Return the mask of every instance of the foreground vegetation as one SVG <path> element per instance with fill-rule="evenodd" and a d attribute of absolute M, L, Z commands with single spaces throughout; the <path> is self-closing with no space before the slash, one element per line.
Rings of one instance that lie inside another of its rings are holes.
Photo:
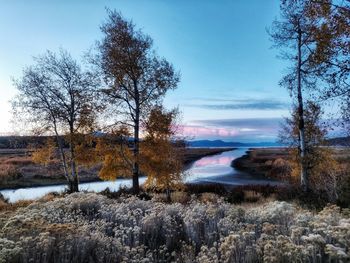
<path fill-rule="evenodd" d="M 293 203 L 269 200 L 253 204 L 239 205 L 229 203 L 215 194 L 205 193 L 190 198 L 182 193 L 173 193 L 174 203 L 164 203 L 161 195 L 156 195 L 150 200 L 143 200 L 133 196 L 123 196 L 113 199 L 100 194 L 90 193 L 76 193 L 61 197 L 47 196 L 42 200 L 14 210 L 3 208 L 1 213 L 0 262 L 202 262 L 347 262 L 350 258 L 350 210 L 342 210 L 336 206 L 328 206 L 318 212 L 306 210 Z"/>

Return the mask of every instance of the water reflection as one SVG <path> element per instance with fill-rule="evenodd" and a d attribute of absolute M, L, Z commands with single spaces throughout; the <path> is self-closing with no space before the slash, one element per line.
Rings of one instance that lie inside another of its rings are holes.
<path fill-rule="evenodd" d="M 228 165 L 231 163 L 232 159 L 232 157 L 226 156 L 220 156 L 216 158 L 208 157 L 206 157 L 195 162 L 193 166 L 196 167 L 210 166 L 217 165 Z"/>
<path fill-rule="evenodd" d="M 53 192 L 62 192 L 66 189 L 66 185 L 54 185 L 52 186 L 46 186 L 25 188 L 4 190 L 0 191 L 4 196 L 4 197 L 9 199 L 10 202 L 15 202 L 19 200 L 23 200 L 36 199 L 41 197 L 48 193 Z M 82 191 L 89 191 L 100 192 L 104 190 L 108 187 L 111 191 L 116 191 L 120 189 L 120 187 L 131 187 L 132 183 L 132 179 L 119 179 L 115 181 L 92 182 L 88 183 L 81 183 L 78 188 Z M 146 179 L 145 177 L 140 177 L 140 184 L 144 183 Z"/>
<path fill-rule="evenodd" d="M 185 182 L 196 182 L 205 179 L 209 177 L 218 176 L 223 176 L 231 174 L 234 174 L 235 170 L 231 165 L 232 160 L 241 156 L 246 152 L 246 148 L 245 148 L 224 152 L 220 154 L 203 158 L 193 163 L 191 167 L 186 171 L 186 175 Z"/>
<path fill-rule="evenodd" d="M 283 183 L 274 180 L 268 179 L 263 177 L 253 176 L 251 174 L 237 170 L 231 166 L 232 161 L 237 158 L 245 154 L 248 149 L 246 148 L 239 148 L 239 149 L 222 153 L 218 155 L 203 158 L 197 161 L 186 171 L 187 175 L 185 181 L 189 183 L 196 183 L 200 184 L 205 183 L 219 183 L 223 184 L 227 186 L 250 185 L 279 185 Z"/>

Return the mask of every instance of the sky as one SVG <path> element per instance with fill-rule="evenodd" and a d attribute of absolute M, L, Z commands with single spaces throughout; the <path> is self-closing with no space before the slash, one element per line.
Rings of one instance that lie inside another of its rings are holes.
<path fill-rule="evenodd" d="M 222 0 L 218 1 L 206 0 L 119 0 L 109 1 L 77 0 L 73 1 L 65 0 L 38 1 L 32 0 L 0 0 L 0 135 L 16 133 L 19 128 L 11 122 L 12 117 L 10 100 L 17 94 L 12 79 L 21 77 L 23 67 L 33 64 L 33 57 L 42 54 L 47 50 L 56 51 L 60 48 L 68 50 L 74 57 L 79 58 L 101 38 L 100 26 L 106 18 L 106 8 L 115 9 L 121 12 L 125 18 L 132 19 L 136 25 L 153 38 L 157 53 L 171 62 L 181 75 L 181 81 L 177 89 L 168 93 L 163 102 L 168 108 L 179 107 L 182 113 L 182 134 L 193 139 L 221 139 L 226 141 L 253 142 L 275 141 L 282 118 L 289 115 L 291 100 L 287 91 L 278 85 L 287 63 L 277 58 L 278 51 L 271 48 L 272 44 L 266 31 L 274 19 L 279 16 L 279 0 Z"/>

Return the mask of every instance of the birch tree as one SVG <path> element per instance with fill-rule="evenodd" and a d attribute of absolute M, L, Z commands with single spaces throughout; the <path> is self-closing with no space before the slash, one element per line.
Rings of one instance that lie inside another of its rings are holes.
<path fill-rule="evenodd" d="M 95 74 L 87 70 L 82 69 L 76 60 L 73 59 L 67 51 L 61 50 L 58 54 L 48 51 L 43 55 L 35 58 L 35 64 L 24 69 L 23 76 L 15 81 L 15 85 L 18 91 L 18 95 L 13 101 L 13 105 L 15 112 L 15 118 L 20 118 L 27 123 L 31 130 L 37 134 L 54 134 L 58 147 L 59 154 L 65 177 L 68 183 L 68 191 L 75 192 L 79 190 L 78 186 L 79 181 L 76 158 L 76 139 L 82 134 L 90 132 L 94 129 L 97 113 L 100 108 L 97 101 L 96 90 L 99 85 L 99 81 Z M 67 144 L 69 149 L 65 150 L 65 144 Z"/>
<path fill-rule="evenodd" d="M 275 47 L 281 49 L 281 57 L 292 62 L 289 68 L 289 73 L 284 76 L 279 85 L 286 87 L 290 91 L 293 98 L 296 98 L 296 102 L 298 114 L 298 122 L 300 166 L 301 168 L 300 174 L 301 186 L 304 191 L 309 190 L 309 183 L 306 164 L 305 160 L 307 159 L 306 155 L 305 132 L 304 99 L 306 90 L 310 91 L 315 90 L 317 78 L 310 68 L 315 47 L 315 39 L 312 31 L 315 27 L 315 21 L 308 16 L 308 1 L 296 0 L 282 0 L 280 7 L 280 19 L 274 21 L 269 32 Z"/>
<path fill-rule="evenodd" d="M 176 88 L 179 80 L 179 74 L 175 72 L 173 66 L 166 60 L 157 56 L 153 48 L 153 42 L 150 36 L 144 34 L 141 30 L 137 29 L 134 23 L 123 18 L 121 14 L 115 11 L 108 11 L 108 16 L 107 20 L 101 27 L 103 38 L 98 44 L 99 52 L 98 62 L 102 70 L 107 87 L 103 91 L 110 103 L 109 106 L 118 108 L 118 115 L 123 115 L 121 122 L 131 128 L 133 132 L 133 167 L 132 169 L 133 189 L 135 193 L 139 192 L 139 176 L 140 175 L 139 158 L 140 123 L 145 119 L 151 106 L 160 101 L 167 91 Z"/>

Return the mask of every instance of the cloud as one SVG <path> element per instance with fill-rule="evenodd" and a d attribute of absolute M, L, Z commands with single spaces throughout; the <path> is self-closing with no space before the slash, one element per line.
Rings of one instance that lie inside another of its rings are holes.
<path fill-rule="evenodd" d="M 242 129 L 246 131 L 248 131 L 247 129 L 253 130 L 255 131 L 259 131 L 263 129 L 276 129 L 280 126 L 279 125 L 282 120 L 282 118 L 247 118 L 243 119 L 223 119 L 201 120 L 196 120 L 192 122 L 193 124 L 202 126 L 227 127 L 234 127 L 238 129 Z"/>
<path fill-rule="evenodd" d="M 238 135 L 239 134 L 238 130 L 234 128 L 220 127 L 209 127 L 197 125 L 185 125 L 183 126 L 182 127 L 182 131 L 183 135 L 192 137 L 193 136 L 203 138 L 211 138 L 230 137 L 234 137 Z"/>
<path fill-rule="evenodd" d="M 190 104 L 186 104 L 185 106 L 216 110 L 238 110 L 242 109 L 249 110 L 279 110 L 288 109 L 290 105 L 288 103 L 274 99 L 238 99 L 234 100 L 222 99 L 203 99 L 199 101 L 209 102 L 213 102 L 211 103 Z M 223 103 L 217 103 L 221 101 Z"/>
<path fill-rule="evenodd" d="M 283 120 L 280 118 L 252 118 L 248 119 L 224 119 L 200 120 L 192 121 L 190 125 L 186 125 L 182 126 L 183 135 L 191 137 L 195 137 L 197 139 L 222 139 L 226 140 L 249 141 L 265 139 L 271 140 L 275 140 L 277 136 L 279 128 L 280 122 Z"/>

